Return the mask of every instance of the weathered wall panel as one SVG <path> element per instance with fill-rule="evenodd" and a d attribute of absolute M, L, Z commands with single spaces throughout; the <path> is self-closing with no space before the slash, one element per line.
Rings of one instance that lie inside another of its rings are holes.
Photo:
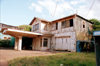
<path fill-rule="evenodd" d="M 92 30 L 92 24 L 88 22 L 87 21 L 82 19 L 78 17 L 77 16 L 74 20 L 74 28 L 76 32 L 76 36 L 77 40 L 86 40 L 86 42 L 89 38 L 88 39 L 89 34 L 88 36 L 88 31 L 89 29 Z M 82 26 L 85 25 L 85 28 Z"/>

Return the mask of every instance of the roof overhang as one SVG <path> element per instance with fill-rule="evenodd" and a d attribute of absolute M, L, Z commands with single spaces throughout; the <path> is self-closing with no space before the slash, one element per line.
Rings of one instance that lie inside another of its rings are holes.
<path fill-rule="evenodd" d="M 31 38 L 34 37 L 41 36 L 43 34 L 32 32 L 19 30 L 14 29 L 2 28 L 2 30 L 1 30 L 3 34 L 10 35 L 16 37 L 20 36 L 31 37 Z"/>
<path fill-rule="evenodd" d="M 34 18 L 29 25 L 32 25 L 35 21 L 37 19 L 44 23 L 49 23 L 51 22 L 46 20 L 36 17 L 34 17 Z"/>

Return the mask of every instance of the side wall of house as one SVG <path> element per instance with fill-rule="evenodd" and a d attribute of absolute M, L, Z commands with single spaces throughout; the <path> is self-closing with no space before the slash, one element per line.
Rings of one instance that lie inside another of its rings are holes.
<path fill-rule="evenodd" d="M 86 41 L 90 38 L 92 37 L 90 35 L 89 37 L 88 31 L 91 30 L 92 30 L 92 24 L 88 22 L 87 21 L 82 19 L 83 18 L 75 17 L 74 22 L 74 28 L 76 32 L 76 36 L 77 40 L 81 40 L 81 41 L 85 40 Z"/>
<path fill-rule="evenodd" d="M 59 22 L 58 23 L 58 30 L 54 30 L 55 28 L 55 23 L 52 24 L 52 26 L 51 31 L 53 35 L 54 33 L 54 35 L 51 40 L 51 49 L 58 50 L 66 50 L 75 52 L 76 50 L 76 37 L 74 29 L 74 27 L 70 27 L 62 28 L 61 25 L 62 21 L 61 21 Z M 74 19 L 72 20 L 74 21 Z M 73 22 L 73 23 L 74 23 L 75 22 Z"/>

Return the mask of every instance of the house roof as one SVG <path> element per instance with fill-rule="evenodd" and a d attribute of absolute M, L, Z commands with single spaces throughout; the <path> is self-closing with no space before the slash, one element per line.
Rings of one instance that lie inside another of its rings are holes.
<path fill-rule="evenodd" d="M 40 21 L 45 23 L 49 23 L 50 21 L 45 20 L 37 17 L 34 17 L 34 18 L 29 25 L 32 25 L 36 19 L 40 20 Z"/>
<path fill-rule="evenodd" d="M 0 23 L 0 25 L 3 25 L 11 27 L 16 27 L 17 29 L 17 26 L 8 25 L 3 23 Z"/>
<path fill-rule="evenodd" d="M 76 14 L 75 14 L 68 16 L 58 19 L 52 21 L 52 22 L 56 22 L 66 19 L 70 19 L 74 18 Z"/>
<path fill-rule="evenodd" d="M 76 16 L 82 19 L 87 21 L 88 22 L 94 24 L 92 22 L 84 18 L 77 14 L 75 14 L 65 17 L 52 21 L 52 22 L 56 22 L 66 19 L 70 20 L 69 19 L 75 18 L 75 16 Z"/>
<path fill-rule="evenodd" d="M 65 19 L 69 19 L 67 20 L 75 18 L 76 16 L 84 20 L 85 20 L 90 23 L 93 24 L 92 22 L 87 19 L 84 19 L 86 18 L 79 16 L 81 15 L 75 14 L 68 16 L 58 19 L 51 21 L 49 21 L 36 17 L 31 21 L 30 25 L 32 25 L 36 18 L 37 19 L 41 20 L 41 22 L 49 23 L 53 23 L 64 20 Z"/>

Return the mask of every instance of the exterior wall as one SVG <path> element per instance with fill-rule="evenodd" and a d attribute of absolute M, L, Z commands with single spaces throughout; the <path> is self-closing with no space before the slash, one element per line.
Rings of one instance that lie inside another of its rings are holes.
<path fill-rule="evenodd" d="M 49 37 L 41 36 L 43 37 L 39 37 L 33 38 L 32 49 L 35 50 L 49 50 L 50 48 L 50 38 Z M 48 40 L 48 42 L 47 47 L 45 47 L 43 46 L 44 38 L 47 38 Z"/>
<path fill-rule="evenodd" d="M 35 37 L 34 39 L 33 37 L 32 49 L 33 50 L 40 50 L 40 43 L 41 37 Z"/>
<path fill-rule="evenodd" d="M 41 33 L 44 34 L 50 34 L 51 32 L 50 31 L 51 25 L 50 24 L 41 22 Z"/>
<path fill-rule="evenodd" d="M 71 27 L 61 28 L 61 22 L 58 22 L 58 30 L 55 30 L 55 23 L 52 24 L 52 26 L 51 31 L 54 36 L 52 37 L 51 42 L 51 49 L 58 50 L 66 50 L 75 52 L 76 50 L 76 37 L 74 29 L 74 27 Z M 73 21 L 73 23 L 74 23 L 74 22 Z"/>
<path fill-rule="evenodd" d="M 92 24 L 88 22 L 87 21 L 82 19 L 78 17 L 77 16 L 74 20 L 74 28 L 76 32 L 76 36 L 77 40 L 86 40 L 86 42 L 89 38 L 88 37 L 88 31 L 89 29 L 92 30 Z M 83 28 L 83 25 L 85 25 L 85 28 Z"/>

